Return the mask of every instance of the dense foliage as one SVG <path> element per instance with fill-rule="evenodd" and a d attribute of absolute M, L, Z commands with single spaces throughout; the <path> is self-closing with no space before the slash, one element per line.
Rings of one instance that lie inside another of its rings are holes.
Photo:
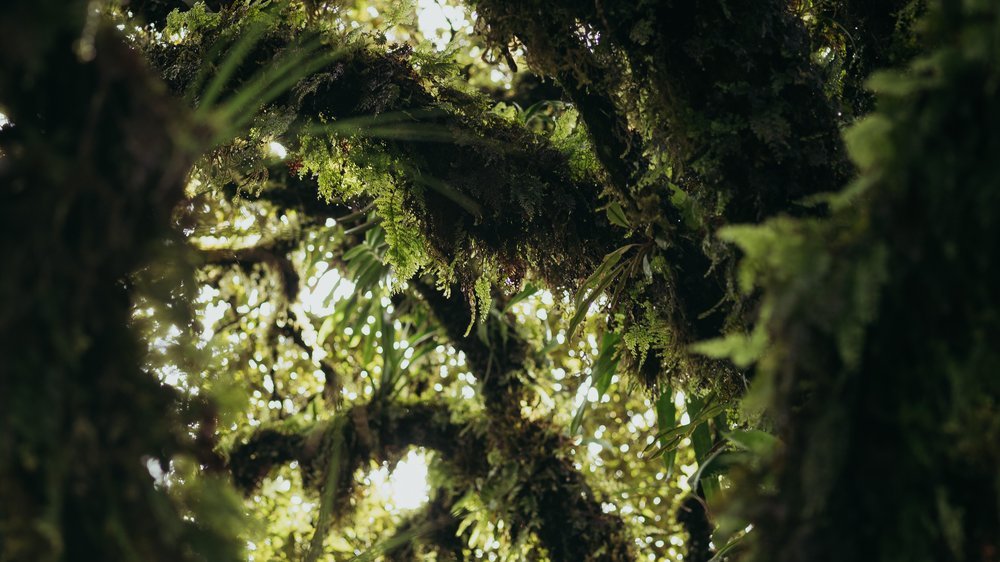
<path fill-rule="evenodd" d="M 0 280 L 0 561 L 13 560 L 732 560 L 1000 560 L 1000 248 L 1000 167 L 1000 8 L 989 0 L 810 1 L 346 0 L 11 0 L 0 18 L 0 207 L 7 272 Z"/>

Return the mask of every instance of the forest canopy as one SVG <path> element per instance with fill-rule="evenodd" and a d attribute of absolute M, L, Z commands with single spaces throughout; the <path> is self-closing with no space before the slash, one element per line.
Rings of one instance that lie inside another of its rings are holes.
<path fill-rule="evenodd" d="M 0 560 L 589 561 L 1000 561 L 1000 15 L 993 0 L 635 0 L 8 0 L 0 10 L 0 215 L 5 271 L 0 282 Z"/>

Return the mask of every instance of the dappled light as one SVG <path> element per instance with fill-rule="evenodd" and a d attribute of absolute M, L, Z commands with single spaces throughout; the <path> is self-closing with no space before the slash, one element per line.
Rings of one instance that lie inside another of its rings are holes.
<path fill-rule="evenodd" d="M 0 280 L 0 561 L 10 560 L 650 562 L 1000 561 L 1000 348 L 1000 165 L 1000 6 L 986 0 L 602 2 L 568 0 L 10 0 L 0 21 L 0 217 L 6 269 Z"/>

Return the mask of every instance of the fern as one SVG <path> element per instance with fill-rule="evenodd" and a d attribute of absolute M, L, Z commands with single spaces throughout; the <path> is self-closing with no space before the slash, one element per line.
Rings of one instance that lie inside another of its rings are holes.
<path fill-rule="evenodd" d="M 403 190 L 393 185 L 384 185 L 376 200 L 376 211 L 383 220 L 382 225 L 385 232 L 388 249 L 385 255 L 386 261 L 393 267 L 397 281 L 393 289 L 398 289 L 400 282 L 409 279 L 429 263 L 430 259 L 426 251 L 427 243 L 423 236 L 419 221 L 414 214 L 405 207 L 405 196 Z"/>

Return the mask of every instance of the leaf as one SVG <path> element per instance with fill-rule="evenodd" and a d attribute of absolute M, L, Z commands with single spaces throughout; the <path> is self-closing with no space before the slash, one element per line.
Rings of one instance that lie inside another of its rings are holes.
<path fill-rule="evenodd" d="M 331 315 L 326 318 L 317 332 L 317 336 L 316 341 L 317 345 L 323 345 L 336 328 L 337 324 L 334 316 Z"/>
<path fill-rule="evenodd" d="M 653 457 L 670 451 L 676 448 L 684 438 L 690 437 L 697 428 L 699 426 L 707 420 L 727 410 L 729 406 L 726 402 L 704 407 L 694 416 L 689 410 L 688 414 L 691 419 L 689 423 L 670 428 L 657 434 L 657 438 L 661 444 L 655 451 L 649 455 Z M 646 451 L 653 448 L 654 444 L 651 444 L 643 450 Z M 711 399 L 706 403 L 711 404 Z"/>
<path fill-rule="evenodd" d="M 731 539 L 722 547 L 717 551 L 714 557 L 709 560 L 709 562 L 722 562 L 728 559 L 726 555 L 740 544 L 745 535 L 746 534 L 741 534 Z"/>
<path fill-rule="evenodd" d="M 608 389 L 619 364 L 618 351 L 618 345 L 622 339 L 619 335 L 612 333 L 607 333 L 603 335 L 598 356 L 593 365 L 587 383 L 593 386 L 597 391 L 599 399 L 604 396 Z M 589 401 L 584 399 L 574 415 L 570 429 L 570 434 L 576 434 L 582 422 L 587 405 Z"/>
<path fill-rule="evenodd" d="M 728 472 L 731 468 L 747 464 L 748 459 L 747 457 L 748 453 L 740 451 L 732 451 L 721 448 L 716 450 L 699 464 L 699 468 L 688 481 L 693 490 L 696 483 L 700 482 L 704 489 L 707 485 L 718 490 L 718 484 L 717 477 Z"/>
<path fill-rule="evenodd" d="M 756 362 L 766 351 L 768 340 L 765 330 L 756 329 L 750 334 L 731 333 L 722 337 L 695 343 L 689 347 L 693 352 L 717 359 L 730 359 L 737 367 L 746 368 Z"/>
<path fill-rule="evenodd" d="M 570 428 L 570 434 L 575 435 L 579 430 L 582 423 L 583 416 L 589 402 L 585 396 L 573 417 Z"/>
<path fill-rule="evenodd" d="M 323 542 L 330 529 L 333 516 L 335 499 L 341 491 L 339 486 L 345 451 L 344 429 L 348 419 L 344 416 L 339 416 L 331 421 L 322 437 L 325 441 L 327 459 L 326 472 L 320 494 L 320 505 L 314 532 L 309 544 L 307 553 L 303 559 L 307 562 L 315 562 L 321 556 L 323 548 Z"/>
<path fill-rule="evenodd" d="M 889 142 L 888 138 L 893 128 L 892 121 L 881 115 L 872 115 L 858 122 L 844 132 L 844 138 L 846 147 L 851 158 L 862 171 L 874 168 L 877 163 L 889 160 L 895 143 Z"/>
<path fill-rule="evenodd" d="M 591 373 L 591 377 L 597 390 L 599 397 L 603 397 L 610 385 L 617 368 L 619 362 L 618 353 L 618 345 L 621 340 L 621 336 L 613 333 L 605 333 L 602 338 L 599 354 L 593 365 Z"/>
<path fill-rule="evenodd" d="M 691 434 L 691 441 L 699 467 L 699 471 L 692 480 L 692 489 L 700 481 L 707 501 L 712 501 L 719 490 L 718 480 L 711 475 L 702 475 L 708 465 L 719 456 L 722 449 L 716 449 L 710 431 L 709 420 L 721 413 L 724 417 L 725 405 L 721 404 L 710 407 L 712 397 L 705 401 L 698 396 L 690 395 L 688 402 L 688 415 L 693 418 L 692 425 L 697 424 Z M 720 411 L 719 406 L 723 406 Z"/>
<path fill-rule="evenodd" d="M 602 261 L 602 262 L 594 272 L 582 285 L 575 295 L 574 300 L 579 301 L 584 297 L 588 288 L 599 285 L 600 281 L 620 260 L 623 255 L 630 249 L 638 245 L 636 244 L 629 244 L 613 251 L 607 254 Z"/>
<path fill-rule="evenodd" d="M 637 244 L 629 244 L 607 254 L 602 262 L 592 275 L 585 281 L 577 292 L 574 298 L 575 311 L 567 330 L 567 339 L 571 339 L 579 325 L 585 317 L 590 305 L 614 280 L 624 268 L 617 265 L 624 255 Z"/>
<path fill-rule="evenodd" d="M 211 107 L 221 93 L 226 83 L 246 57 L 268 29 L 270 23 L 262 20 L 252 23 L 228 52 L 221 64 L 213 73 L 213 77 L 211 81 L 199 97 L 200 109 L 204 111 Z"/>
<path fill-rule="evenodd" d="M 691 197 L 678 186 L 670 181 L 669 186 L 672 192 L 670 200 L 672 205 L 680 211 L 683 220 L 686 226 L 691 229 L 697 229 L 700 222 L 697 215 L 695 204 Z"/>
<path fill-rule="evenodd" d="M 613 202 L 606 206 L 606 211 L 608 219 L 612 224 L 625 228 L 631 228 L 627 218 L 621 206 L 618 202 Z"/>
<path fill-rule="evenodd" d="M 346 251 L 343 255 L 343 260 L 346 262 L 350 262 L 356 259 L 364 253 L 368 252 L 372 249 L 366 244 L 359 244 Z"/>
<path fill-rule="evenodd" d="M 723 433 L 724 437 L 735 445 L 741 448 L 761 456 L 770 456 L 780 444 L 780 440 L 776 437 L 762 430 L 733 430 L 728 432 Z"/>
<path fill-rule="evenodd" d="M 705 401 L 697 396 L 690 396 L 687 404 L 688 414 L 693 419 L 690 425 L 694 426 L 691 437 L 696 460 L 700 465 L 704 462 L 710 453 L 712 446 L 712 440 L 707 423 L 708 417 L 703 415 Z"/>
<path fill-rule="evenodd" d="M 408 528 L 401 530 L 391 537 L 380 542 L 375 545 L 368 550 L 350 559 L 349 562 L 371 562 L 383 555 L 392 551 L 405 544 L 410 543 L 442 527 L 443 523 L 434 520 L 424 522 Z"/>
<path fill-rule="evenodd" d="M 673 393 L 671 389 L 667 388 L 656 401 L 655 406 L 657 417 L 657 427 L 661 434 L 675 428 L 676 418 L 676 407 L 673 400 Z M 663 460 L 667 478 L 671 478 L 676 456 L 676 448 L 664 453 Z M 662 437 L 659 441 L 661 447 L 665 447 L 666 441 Z"/>

